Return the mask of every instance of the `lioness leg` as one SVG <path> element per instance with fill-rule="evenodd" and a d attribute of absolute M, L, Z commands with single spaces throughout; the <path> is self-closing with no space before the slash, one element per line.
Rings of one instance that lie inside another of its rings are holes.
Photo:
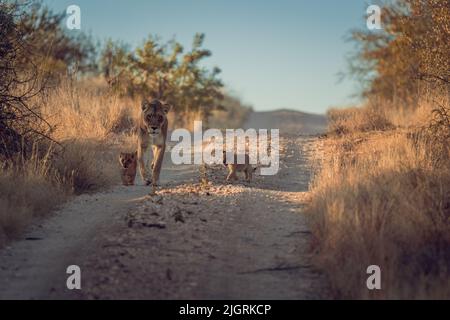
<path fill-rule="evenodd" d="M 156 186 L 159 182 L 159 178 L 162 165 L 164 156 L 165 149 L 165 145 L 161 145 L 163 146 L 154 146 L 153 149 L 154 158 L 152 166 L 152 184 Z"/>
<path fill-rule="evenodd" d="M 149 151 L 145 146 L 139 145 L 138 144 L 137 161 L 138 161 L 140 174 L 143 181 L 146 185 L 149 185 L 151 180 L 148 176 L 147 168 L 146 167 L 148 163 L 149 162 L 145 160 L 149 155 L 147 151 Z"/>
<path fill-rule="evenodd" d="M 152 150 L 153 156 L 150 167 L 152 171 L 154 170 L 155 160 L 157 156 L 158 150 L 158 146 L 156 145 L 152 145 Z"/>

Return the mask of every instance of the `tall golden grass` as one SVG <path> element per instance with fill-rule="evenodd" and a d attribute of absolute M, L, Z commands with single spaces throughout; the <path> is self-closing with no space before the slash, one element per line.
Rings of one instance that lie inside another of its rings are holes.
<path fill-rule="evenodd" d="M 45 142 L 34 145 L 31 155 L 21 156 L 4 163 L 5 168 L 0 171 L 0 243 L 18 234 L 33 218 L 43 216 L 67 199 L 70 195 L 94 191 L 114 185 L 120 181 L 117 156 L 119 149 L 135 148 L 133 131 L 134 121 L 138 107 L 134 101 L 113 95 L 93 82 L 90 87 L 82 83 L 74 83 L 68 78 L 58 87 L 50 91 L 44 96 L 37 97 L 33 103 L 40 106 L 43 116 L 54 129 L 49 135 L 55 142 Z"/>
<path fill-rule="evenodd" d="M 320 142 L 323 151 L 320 168 L 311 187 L 312 200 L 307 211 L 313 233 L 317 264 L 327 272 L 336 297 L 368 299 L 399 298 L 450 298 L 450 165 L 448 137 L 450 137 L 450 126 L 442 122 L 438 112 L 431 112 L 436 105 L 425 101 L 418 110 L 411 111 L 401 120 L 400 112 L 382 108 L 386 112 L 378 113 L 371 107 L 332 110 L 329 114 L 330 124 L 328 137 Z M 366 268 L 370 265 L 377 265 L 381 268 L 382 290 L 369 291 L 366 286 Z M 437 123 L 441 125 L 438 133 L 431 127 Z M 444 105 L 448 106 L 448 101 L 443 101 Z"/>
<path fill-rule="evenodd" d="M 0 190 L 1 194 L 0 199 L 0 245 L 8 239 L 15 235 L 34 218 L 42 216 L 64 199 L 68 194 L 64 187 L 64 182 L 62 178 L 51 165 L 51 151 L 50 149 L 42 155 L 40 155 L 37 148 L 33 148 L 32 155 L 27 159 L 19 157 L 15 159 L 17 164 L 3 163 L 4 167 L 0 172 Z"/>

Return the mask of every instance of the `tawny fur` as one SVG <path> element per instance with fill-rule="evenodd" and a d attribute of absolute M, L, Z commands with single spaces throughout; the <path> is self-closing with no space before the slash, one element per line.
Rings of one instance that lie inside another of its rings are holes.
<path fill-rule="evenodd" d="M 127 153 L 121 152 L 119 156 L 119 160 L 121 167 L 121 177 L 123 185 L 134 185 L 135 177 L 136 177 L 137 165 L 137 152 L 129 153 Z"/>
<path fill-rule="evenodd" d="M 137 156 L 138 163 L 141 176 L 146 185 L 152 184 L 154 187 L 158 184 L 165 151 L 168 127 L 168 122 L 167 115 L 171 108 L 170 105 L 158 99 L 154 99 L 149 101 L 144 99 L 142 102 L 142 107 L 137 130 L 138 137 Z M 151 165 L 147 159 L 150 159 L 150 146 L 153 154 Z M 153 171 L 152 172 L 150 177 L 149 170 Z"/>
<path fill-rule="evenodd" d="M 238 164 L 238 155 L 236 154 L 234 155 L 234 159 L 233 163 L 228 163 L 226 157 L 226 153 L 227 152 L 223 151 L 223 164 L 228 168 L 228 172 L 229 172 L 225 181 L 238 180 L 237 173 L 238 172 L 244 172 L 246 181 L 251 182 L 253 172 L 256 170 L 250 163 L 248 154 L 245 154 L 245 163 L 241 164 Z"/>

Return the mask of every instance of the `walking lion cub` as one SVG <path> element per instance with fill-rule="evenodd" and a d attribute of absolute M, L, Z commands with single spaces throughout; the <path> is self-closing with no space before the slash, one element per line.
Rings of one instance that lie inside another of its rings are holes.
<path fill-rule="evenodd" d="M 223 164 L 227 167 L 229 172 L 226 181 L 237 180 L 238 180 L 237 173 L 238 172 L 244 172 L 246 181 L 251 182 L 253 173 L 258 168 L 253 168 L 253 167 L 250 163 L 248 154 L 245 154 L 245 162 L 242 164 L 238 164 L 237 160 L 238 156 L 237 154 L 234 154 L 234 159 L 233 163 L 228 163 L 226 157 L 227 154 L 226 151 L 223 151 Z"/>
<path fill-rule="evenodd" d="M 134 184 L 137 168 L 137 151 L 130 153 L 121 152 L 119 156 L 119 160 L 121 167 L 121 176 L 123 185 L 129 186 Z"/>

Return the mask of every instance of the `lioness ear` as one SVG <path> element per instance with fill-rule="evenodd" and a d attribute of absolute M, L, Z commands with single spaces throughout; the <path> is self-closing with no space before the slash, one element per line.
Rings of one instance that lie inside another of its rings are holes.
<path fill-rule="evenodd" d="M 163 112 L 166 114 L 171 110 L 172 106 L 170 104 L 166 103 L 164 105 L 163 103 L 162 109 L 163 107 Z"/>

